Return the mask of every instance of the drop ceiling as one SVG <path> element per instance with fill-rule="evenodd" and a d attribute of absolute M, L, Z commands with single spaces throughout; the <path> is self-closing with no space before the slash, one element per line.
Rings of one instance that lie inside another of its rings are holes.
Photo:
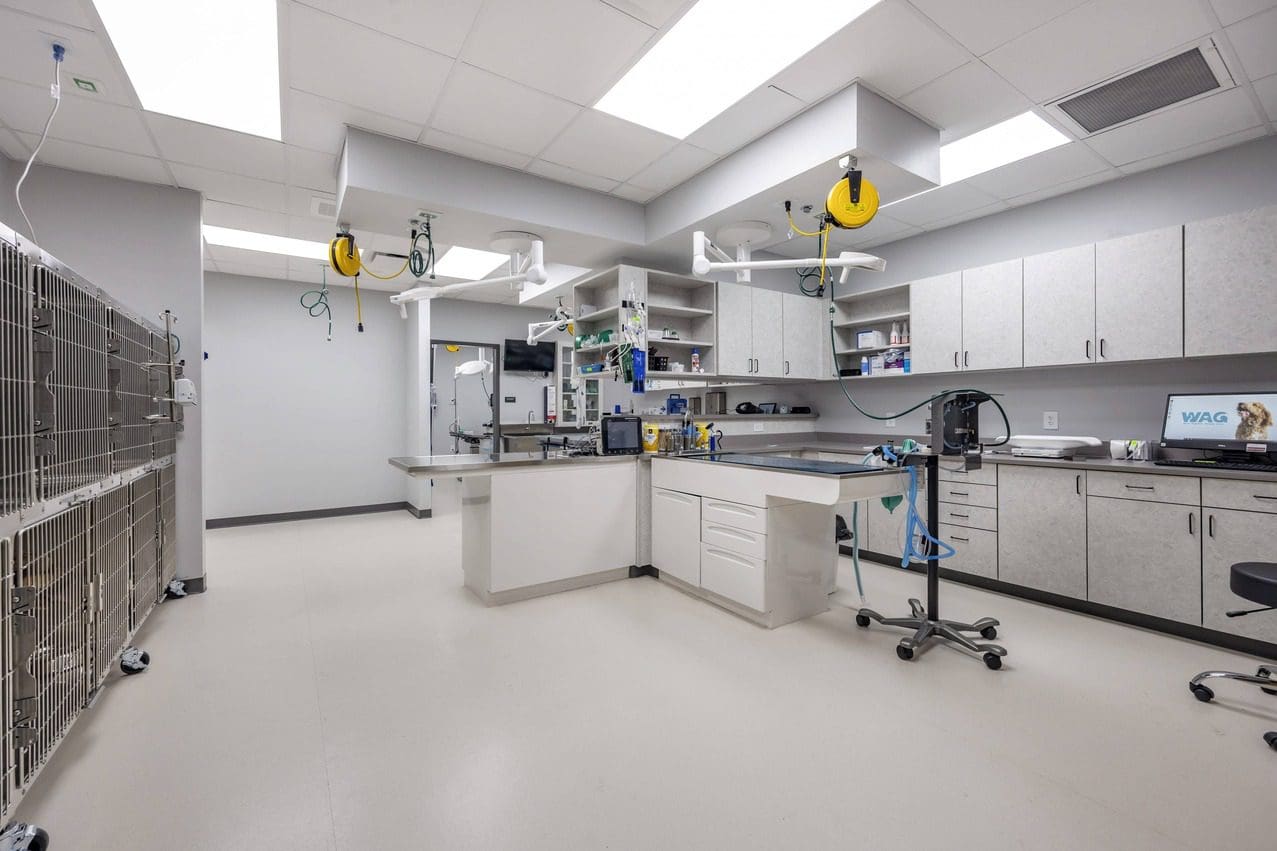
<path fill-rule="evenodd" d="M 867 248 L 1271 134 L 1277 111 L 1277 0 L 886 0 L 682 141 L 591 110 L 594 103 L 690 4 L 684 0 L 306 0 L 280 0 L 283 141 L 273 142 L 143 111 L 89 0 L 0 0 L 0 152 L 17 160 L 30 156 L 49 104 L 49 33 L 70 45 L 64 74 L 94 80 L 100 93 L 85 95 L 71 86 L 40 159 L 52 165 L 201 191 L 207 223 L 321 241 L 331 235 L 333 220 L 312 214 L 313 201 L 335 193 L 337 162 L 348 125 L 645 204 L 856 80 L 939 128 L 945 142 L 1209 39 L 1217 45 L 1237 86 L 1087 138 L 1060 124 L 1075 142 L 885 209 L 869 228 L 837 236 L 836 247 Z M 320 272 L 315 262 L 207 248 L 207 270 L 317 282 Z M 403 251 L 402 235 L 361 234 L 367 247 Z M 772 251 L 801 256 L 808 247 L 782 240 Z M 470 233 L 456 240 L 483 248 Z"/>

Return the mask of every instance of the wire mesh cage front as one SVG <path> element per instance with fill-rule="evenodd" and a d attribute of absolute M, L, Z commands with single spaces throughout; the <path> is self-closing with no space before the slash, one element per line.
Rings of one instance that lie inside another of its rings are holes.
<path fill-rule="evenodd" d="M 16 538 L 16 559 L 14 575 L 15 666 L 14 697 L 15 708 L 16 784 L 20 789 L 29 783 L 86 703 L 90 692 L 90 562 L 91 556 L 90 505 L 77 505 L 19 532 Z"/>
<path fill-rule="evenodd" d="M 27 507 L 33 499 L 34 469 L 31 406 L 32 358 L 31 351 L 31 308 L 29 266 L 25 254 L 7 241 L 0 239 L 0 517 Z"/>
<path fill-rule="evenodd" d="M 130 634 L 132 618 L 131 581 L 131 490 L 126 484 L 102 495 L 92 501 L 92 533 L 93 555 L 92 570 L 96 600 L 91 601 L 95 615 L 93 651 L 94 689 L 104 681 Z"/>
<path fill-rule="evenodd" d="M 159 579 L 159 595 L 163 595 L 165 589 L 172 580 L 176 578 L 177 566 L 176 521 L 176 467 L 172 465 L 157 470 L 159 477 L 160 528 L 160 553 L 161 567 Z"/>
<path fill-rule="evenodd" d="M 0 712 L 4 712 L 0 724 L 0 821 L 7 821 L 13 800 L 14 781 L 13 760 L 13 670 L 13 642 L 12 619 L 8 602 L 11 598 L 13 571 L 13 540 L 4 537 L 0 542 L 0 593 L 4 594 L 6 604 L 0 608 Z"/>
<path fill-rule="evenodd" d="M 132 595 L 131 608 L 131 628 L 136 629 L 157 603 L 160 585 L 158 523 L 158 473 L 150 472 L 135 480 L 129 485 L 132 509 L 132 555 L 131 578 Z"/>
<path fill-rule="evenodd" d="M 173 420 L 160 419 L 153 426 L 154 454 L 155 458 L 162 458 L 176 453 L 176 442 L 177 426 Z M 159 398 L 173 398 L 175 391 L 166 368 L 150 369 L 150 389 L 153 396 Z M 169 347 L 162 332 L 158 333 L 152 332 L 151 337 L 152 363 L 167 363 L 169 358 Z M 175 418 L 180 416 L 182 408 L 166 403 L 160 403 L 156 412 L 162 415 Z"/>
<path fill-rule="evenodd" d="M 49 499 L 97 481 L 110 474 L 110 440 L 108 419 L 106 306 L 99 298 L 49 267 L 37 265 L 32 270 L 35 336 L 37 432 L 48 438 L 44 455 L 37 453 L 39 499 Z"/>
<path fill-rule="evenodd" d="M 112 465 L 115 472 L 127 470 L 146 463 L 152 459 L 152 423 L 147 417 L 159 412 L 151 390 L 149 364 L 153 358 L 150 330 L 112 306 L 107 313 L 109 331 L 108 352 L 109 415 L 112 439 Z"/>

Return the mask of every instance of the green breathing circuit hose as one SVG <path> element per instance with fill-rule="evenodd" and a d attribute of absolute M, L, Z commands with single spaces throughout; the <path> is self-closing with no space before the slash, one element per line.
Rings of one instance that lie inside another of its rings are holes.
<path fill-rule="evenodd" d="M 323 275 L 321 289 L 308 291 L 302 294 L 299 299 L 300 304 L 305 308 L 311 317 L 327 317 L 327 341 L 332 342 L 332 314 L 328 299 L 328 291 L 326 279 L 327 266 L 322 269 Z"/>

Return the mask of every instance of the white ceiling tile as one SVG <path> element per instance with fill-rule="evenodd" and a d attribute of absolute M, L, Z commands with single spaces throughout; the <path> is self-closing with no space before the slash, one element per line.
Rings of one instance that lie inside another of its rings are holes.
<path fill-rule="evenodd" d="M 371 112 L 366 109 L 296 90 L 286 92 L 283 120 L 283 142 L 308 149 L 327 152 L 335 155 L 340 153 L 345 139 L 347 125 L 396 138 L 417 141 L 424 126 Z"/>
<path fill-rule="evenodd" d="M 180 187 L 203 192 L 204 198 L 268 210 L 284 210 L 287 193 L 283 184 L 173 162 L 170 167 Z"/>
<path fill-rule="evenodd" d="M 686 8 L 692 6 L 692 0 L 602 0 L 607 4 L 658 29 L 662 28 Z"/>
<path fill-rule="evenodd" d="M 0 7 L 0 31 L 3 35 L 4 49 L 0 51 L 0 77 L 32 84 L 47 88 L 53 81 L 55 70 L 48 39 L 43 33 L 53 28 L 48 21 Z M 117 68 L 113 57 L 106 47 L 106 41 L 94 32 L 63 26 L 57 34 L 66 36 L 70 44 L 60 72 L 64 85 L 71 87 L 73 77 L 90 78 L 99 85 L 99 99 L 122 105 L 136 105 L 132 91 Z"/>
<path fill-rule="evenodd" d="M 215 226 L 275 235 L 287 235 L 288 218 L 284 213 L 207 199 L 203 203 L 202 220 L 204 224 Z"/>
<path fill-rule="evenodd" d="M 1226 26 L 1270 8 L 1277 6 L 1277 0 L 1211 0 L 1211 4 L 1214 8 L 1222 24 Z"/>
<path fill-rule="evenodd" d="M 617 182 L 623 181 L 645 168 L 677 144 L 673 138 L 598 111 L 586 110 L 540 155 L 542 159 L 589 173 L 611 178 Z"/>
<path fill-rule="evenodd" d="M 522 170 L 532 161 L 531 156 L 506 150 L 474 140 L 460 137 L 434 129 L 428 129 L 421 140 L 425 145 L 473 159 Z"/>
<path fill-rule="evenodd" d="M 165 160 L 279 182 L 286 180 L 285 146 L 281 142 L 182 119 L 148 112 L 144 115 Z"/>
<path fill-rule="evenodd" d="M 1261 126 L 1247 129 L 1173 151 L 1120 166 L 1121 173 L 1131 174 L 1189 159 L 1246 142 L 1265 135 L 1266 129 Z"/>
<path fill-rule="evenodd" d="M 999 199 L 964 184 L 953 184 L 928 191 L 888 206 L 882 211 L 892 218 L 909 225 L 924 226 L 961 214 L 996 204 Z"/>
<path fill-rule="evenodd" d="M 1072 142 L 969 178 L 965 184 L 1004 200 L 1110 169 L 1110 165 L 1082 142 Z"/>
<path fill-rule="evenodd" d="M 458 63 L 440 99 L 430 128 L 498 147 L 534 156 L 544 149 L 571 121 L 581 111 L 581 107 L 464 63 Z"/>
<path fill-rule="evenodd" d="M 908 224 L 885 213 L 879 213 L 869 224 L 859 229 L 833 232 L 830 242 L 831 249 L 843 250 L 863 247 L 870 244 L 881 244 L 910 236 L 922 231 L 918 227 Z"/>
<path fill-rule="evenodd" d="M 910 93 L 901 99 L 902 103 L 941 130 L 941 143 L 958 139 L 1030 109 L 1033 103 L 980 61 L 973 61 L 956 69 Z"/>
<path fill-rule="evenodd" d="M 659 191 L 664 191 L 687 180 L 714 162 L 719 157 L 712 153 L 688 144 L 681 144 L 632 177 L 628 182 L 635 186 L 648 188 Z"/>
<path fill-rule="evenodd" d="M 452 65 L 452 60 L 434 52 L 305 6 L 293 5 L 290 16 L 289 83 L 291 87 L 406 121 L 424 124 L 429 116 Z"/>
<path fill-rule="evenodd" d="M 968 221 L 980 218 L 1010 209 L 1010 205 L 1002 200 L 993 204 L 961 212 L 932 222 L 927 225 L 926 230 L 937 230 Z"/>
<path fill-rule="evenodd" d="M 772 129 L 805 108 L 804 102 L 790 94 L 772 86 L 762 86 L 688 136 L 686 142 L 721 155 L 730 153 Z"/>
<path fill-rule="evenodd" d="M 603 192 L 609 192 L 618 187 L 617 180 L 586 173 L 551 162 L 536 160 L 528 166 L 527 171 L 553 180 Z"/>
<path fill-rule="evenodd" d="M 361 0 L 357 4 L 347 0 L 300 0 L 300 5 L 310 6 L 362 26 L 376 30 L 449 56 L 457 55 L 482 4 L 481 0 Z"/>
<path fill-rule="evenodd" d="M 1124 175 L 1116 169 L 1110 168 L 1102 171 L 1080 178 L 1020 195 L 1006 200 L 1012 207 L 1022 206 L 1117 179 Z"/>
<path fill-rule="evenodd" d="M 1114 165 L 1123 165 L 1161 154 L 1167 153 L 1256 126 L 1262 122 L 1244 88 L 1235 88 L 1161 112 L 1089 138 L 1087 143 Z"/>
<path fill-rule="evenodd" d="M 988 53 L 983 59 L 996 71 L 1038 103 L 1044 103 L 1161 57 L 1166 52 L 1211 33 L 1212 24 L 1198 0 L 1093 0 Z"/>
<path fill-rule="evenodd" d="M 582 105 L 591 105 L 636 57 L 656 31 L 630 16 L 597 0 L 489 0 L 477 21 L 461 57 L 468 62 L 508 78 Z"/>
<path fill-rule="evenodd" d="M 6 129 L 0 129 L 0 152 L 11 159 L 16 160 L 24 160 L 30 156 L 30 151 L 15 134 Z"/>
<path fill-rule="evenodd" d="M 301 148 L 290 144 L 285 151 L 288 184 L 331 193 L 336 191 L 336 175 L 338 164 L 338 156 L 329 153 Z"/>
<path fill-rule="evenodd" d="M 158 156 L 138 110 L 111 103 L 97 97 L 75 94 L 64 81 L 64 97 L 50 129 L 50 137 L 152 157 Z M 53 105 L 47 85 L 39 86 L 0 79 L 0 119 L 11 129 L 38 135 L 44 127 Z"/>
<path fill-rule="evenodd" d="M 335 205 L 336 201 L 333 193 L 317 191 L 311 188 L 289 185 L 286 189 L 286 203 L 283 209 L 291 216 L 299 216 L 305 218 L 318 218 L 311 213 L 314 198 L 320 198 Z M 331 218 L 319 220 L 327 221 L 330 227 L 334 226 Z"/>
<path fill-rule="evenodd" d="M 1239 58 L 1247 75 L 1252 79 L 1263 78 L 1277 73 L 1277 7 L 1269 11 L 1229 26 L 1225 31 Z"/>
<path fill-rule="evenodd" d="M 289 237 L 327 243 L 333 238 L 337 229 L 336 221 L 313 216 L 288 215 L 285 233 Z"/>
<path fill-rule="evenodd" d="M 288 261 L 287 275 L 289 280 L 308 283 L 321 284 L 325 281 L 325 276 L 330 287 L 334 285 L 338 277 L 329 270 L 325 271 L 325 264 L 317 261 L 307 260 L 302 258 L 290 257 Z M 361 290 L 363 283 L 361 279 Z"/>
<path fill-rule="evenodd" d="M 772 79 L 773 84 L 809 103 L 816 101 L 860 79 L 888 96 L 898 97 L 963 64 L 970 58 L 967 52 L 941 33 L 915 10 L 901 0 L 890 0 L 876 6 L 829 38 Z"/>
<path fill-rule="evenodd" d="M 1254 82 L 1254 89 L 1264 107 L 1270 120 L 1277 121 L 1277 74 Z"/>
<path fill-rule="evenodd" d="M 656 197 L 659 193 L 654 191 L 645 189 L 627 184 L 622 184 L 614 189 L 611 194 L 615 195 L 624 199 L 644 204 Z"/>
<path fill-rule="evenodd" d="M 215 261 L 218 270 L 221 274 L 272 279 L 279 280 L 286 274 L 286 269 L 279 269 L 272 266 L 224 261 Z"/>
<path fill-rule="evenodd" d="M 910 0 L 913 4 L 975 54 L 979 56 L 1006 42 L 1015 38 L 1082 4 L 1086 0 L 965 0 L 959 3 L 952 0 Z"/>
<path fill-rule="evenodd" d="M 288 256 L 284 255 L 249 250 L 206 243 L 208 254 L 220 265 L 228 264 L 253 266 L 281 273 L 286 273 Z"/>
<path fill-rule="evenodd" d="M 3 6 L 36 15 L 49 20 L 87 30 L 94 30 L 97 26 L 97 22 L 87 9 L 87 4 L 81 0 L 4 0 Z"/>
<path fill-rule="evenodd" d="M 40 152 L 38 162 L 57 167 L 151 183 L 171 185 L 172 181 L 162 161 L 156 158 L 142 156 L 56 139 L 48 139 Z M 19 139 L 32 150 L 38 141 L 38 135 L 18 133 Z"/>

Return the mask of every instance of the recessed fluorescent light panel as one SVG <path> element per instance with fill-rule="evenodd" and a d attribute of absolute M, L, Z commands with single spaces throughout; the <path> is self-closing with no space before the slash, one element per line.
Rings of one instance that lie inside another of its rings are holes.
<path fill-rule="evenodd" d="M 1067 143 L 1071 140 L 1031 110 L 1022 114 L 940 147 L 941 186 L 954 183 Z"/>
<path fill-rule="evenodd" d="M 218 0 L 214 2 L 175 2 L 171 0 L 92 0 L 145 110 L 155 112 L 277 140 L 281 139 L 277 13 L 277 0 Z"/>
<path fill-rule="evenodd" d="M 436 261 L 435 272 L 439 276 L 469 280 L 480 280 L 492 272 L 499 266 L 508 262 L 509 256 L 505 254 L 468 248 L 460 246 L 452 246 Z"/>
<path fill-rule="evenodd" d="M 328 246 L 323 243 L 208 225 L 204 225 L 202 229 L 204 238 L 209 244 L 274 254 L 293 256 L 317 260 L 328 260 Z"/>
<path fill-rule="evenodd" d="M 595 104 L 598 110 L 681 139 L 716 116 L 875 5 L 879 0 L 795 0 L 779 5 L 772 0 L 700 0 Z M 854 67 L 854 52 L 846 60 Z"/>

